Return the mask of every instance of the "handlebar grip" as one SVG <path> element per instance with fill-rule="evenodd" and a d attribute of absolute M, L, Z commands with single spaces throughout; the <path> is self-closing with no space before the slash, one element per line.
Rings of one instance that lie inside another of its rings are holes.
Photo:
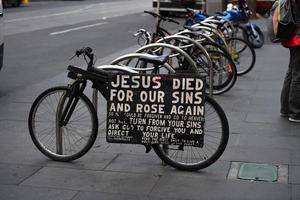
<path fill-rule="evenodd" d="M 92 48 L 88 47 L 84 47 L 78 50 L 76 50 L 76 53 L 75 53 L 77 57 L 78 57 L 83 54 L 86 54 L 87 56 L 91 56 L 90 55 L 92 52 L 93 51 Z"/>
<path fill-rule="evenodd" d="M 92 50 L 93 51 L 91 47 L 86 47 L 85 50 L 85 52 L 90 54 L 91 52 L 92 54 Z"/>

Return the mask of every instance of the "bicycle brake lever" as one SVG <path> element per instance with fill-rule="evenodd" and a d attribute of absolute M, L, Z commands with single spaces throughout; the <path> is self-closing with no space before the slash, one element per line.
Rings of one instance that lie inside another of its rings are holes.
<path fill-rule="evenodd" d="M 71 60 L 75 57 L 77 56 L 78 57 L 83 53 L 83 49 L 79 49 L 81 50 L 76 50 L 75 54 L 68 60 Z"/>

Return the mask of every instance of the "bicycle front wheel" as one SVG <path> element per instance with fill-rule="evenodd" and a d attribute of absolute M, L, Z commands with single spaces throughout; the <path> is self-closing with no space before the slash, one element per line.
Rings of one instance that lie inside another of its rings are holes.
<path fill-rule="evenodd" d="M 237 74 L 239 75 L 243 75 L 251 71 L 255 64 L 256 60 L 256 56 L 254 48 L 246 41 L 244 39 L 238 38 L 229 38 L 227 41 L 229 49 L 232 59 L 235 63 L 237 70 Z"/>
<path fill-rule="evenodd" d="M 98 129 L 98 121 L 96 112 L 90 100 L 83 94 L 79 94 L 79 99 L 71 116 L 66 125 L 60 125 L 59 119 L 69 100 L 68 93 L 69 89 L 66 87 L 55 87 L 47 90 L 37 97 L 30 110 L 28 123 L 30 135 L 35 145 L 43 154 L 52 159 L 58 161 L 69 161 L 77 159 L 84 155 L 92 146 L 96 140 Z"/>
<path fill-rule="evenodd" d="M 228 123 L 227 118 L 222 108 L 210 97 L 206 96 L 205 99 L 205 113 L 204 136 L 204 140 L 203 147 L 184 146 L 172 145 L 154 145 L 153 147 L 156 153 L 163 161 L 171 166 L 181 170 L 185 170 L 192 171 L 202 169 L 207 167 L 217 161 L 224 151 L 227 145 L 229 137 L 229 127 Z"/>
<path fill-rule="evenodd" d="M 261 31 L 259 27 L 256 27 L 254 28 L 257 34 L 257 36 L 256 36 L 252 33 L 251 32 L 248 36 L 248 42 L 255 48 L 261 48 L 264 44 L 264 35 L 262 31 Z"/>

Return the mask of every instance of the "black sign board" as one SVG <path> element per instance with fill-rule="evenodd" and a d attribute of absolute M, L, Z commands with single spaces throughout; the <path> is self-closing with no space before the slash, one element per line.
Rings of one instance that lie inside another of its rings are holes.
<path fill-rule="evenodd" d="M 202 78 L 191 75 L 138 75 L 116 74 L 111 78 L 110 85 L 110 95 L 107 106 L 107 142 L 114 143 L 151 144 L 170 144 L 202 147 L 204 134 L 204 90 L 205 86 Z"/>

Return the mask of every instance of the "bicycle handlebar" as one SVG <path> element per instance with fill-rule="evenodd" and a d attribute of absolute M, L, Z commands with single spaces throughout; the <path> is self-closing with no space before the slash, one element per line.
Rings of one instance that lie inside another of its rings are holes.
<path fill-rule="evenodd" d="M 76 50 L 75 55 L 78 57 L 83 54 L 89 57 L 90 58 L 92 54 L 92 50 L 93 51 L 90 47 L 84 47 L 78 50 Z"/>
<path fill-rule="evenodd" d="M 149 11 L 145 11 L 143 12 L 151 15 L 156 18 L 158 18 L 164 21 L 172 22 L 176 24 L 180 24 L 181 23 L 171 18 L 165 17 L 162 16 L 156 13 Z"/>
<path fill-rule="evenodd" d="M 93 52 L 92 48 L 88 47 L 83 47 L 83 48 L 76 50 L 75 55 L 73 55 L 79 57 L 81 55 L 87 56 L 90 59 L 88 63 L 87 59 L 86 61 L 88 65 L 88 69 L 91 68 L 92 68 L 94 61 L 94 54 L 91 52 Z"/>

